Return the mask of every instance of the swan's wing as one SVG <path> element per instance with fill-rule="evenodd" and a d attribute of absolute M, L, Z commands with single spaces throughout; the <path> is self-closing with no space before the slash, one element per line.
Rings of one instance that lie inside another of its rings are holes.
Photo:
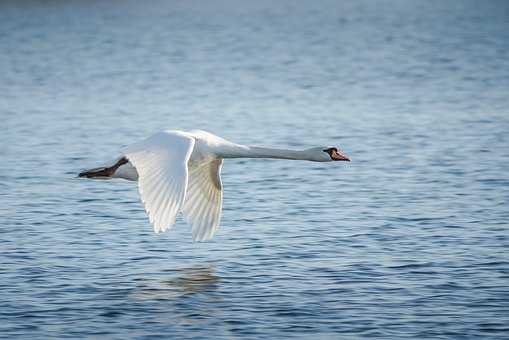
<path fill-rule="evenodd" d="M 218 228 L 220 220 L 222 207 L 222 185 L 220 176 L 223 160 L 218 159 L 197 167 L 190 168 L 188 189 L 185 202 L 182 211 L 185 221 L 192 226 L 192 230 L 193 240 L 200 241 L 210 239 Z"/>
<path fill-rule="evenodd" d="M 136 169 L 139 175 L 138 184 L 140 195 L 155 232 L 164 231 L 175 223 L 175 219 L 184 202 L 188 180 L 188 168 L 187 164 L 193 149 L 195 140 L 189 136 L 176 132 L 159 132 L 147 139 L 126 148 L 124 154 Z"/>

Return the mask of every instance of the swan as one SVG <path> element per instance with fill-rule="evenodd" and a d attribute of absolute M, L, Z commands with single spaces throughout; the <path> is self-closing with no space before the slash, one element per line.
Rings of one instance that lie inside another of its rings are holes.
<path fill-rule="evenodd" d="M 144 140 L 126 147 L 113 165 L 87 170 L 79 173 L 78 177 L 103 179 L 120 178 L 138 182 L 139 193 L 150 221 L 156 233 L 163 232 L 174 225 L 177 214 L 181 212 L 185 221 L 192 227 L 192 237 L 194 241 L 203 241 L 212 238 L 219 226 L 222 208 L 223 189 L 220 175 L 224 159 L 235 158 L 267 158 L 297 160 L 305 160 L 317 162 L 342 161 L 351 161 L 335 147 L 315 147 L 300 151 L 249 146 L 234 143 L 208 132 L 200 130 L 190 131 L 167 130 L 157 133 Z"/>

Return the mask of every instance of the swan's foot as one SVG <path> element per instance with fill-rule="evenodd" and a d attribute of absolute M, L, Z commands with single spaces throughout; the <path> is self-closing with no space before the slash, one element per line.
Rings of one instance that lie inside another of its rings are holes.
<path fill-rule="evenodd" d="M 118 168 L 123 165 L 127 163 L 128 163 L 127 157 L 123 157 L 117 161 L 113 166 L 107 167 L 103 167 L 86 170 L 86 171 L 79 173 L 78 177 L 93 178 L 109 178 L 113 176 Z"/>

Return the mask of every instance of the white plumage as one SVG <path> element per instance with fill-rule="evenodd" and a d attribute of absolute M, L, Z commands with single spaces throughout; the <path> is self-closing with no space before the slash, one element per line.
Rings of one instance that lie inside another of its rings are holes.
<path fill-rule="evenodd" d="M 183 206 L 188 183 L 189 172 L 188 163 L 195 143 L 194 139 L 183 134 L 161 132 L 143 141 L 128 147 L 124 152 L 125 157 L 129 160 L 138 172 L 138 183 L 140 195 L 155 231 L 159 232 L 164 231 L 175 223 L 176 216 Z"/>
<path fill-rule="evenodd" d="M 158 133 L 142 141 L 129 146 L 125 149 L 121 158 L 112 166 L 93 169 L 80 173 L 79 177 L 96 178 L 121 178 L 138 181 L 139 193 L 155 232 L 162 232 L 172 227 L 175 223 L 177 214 L 181 212 L 186 222 L 191 226 L 193 240 L 200 241 L 210 239 L 219 227 L 221 217 L 223 192 L 220 174 L 224 158 L 271 158 L 305 160 L 323 162 L 350 159 L 332 147 L 319 147 L 299 151 L 246 146 L 233 143 L 205 131 L 196 131 L 188 132 L 171 130 Z"/>

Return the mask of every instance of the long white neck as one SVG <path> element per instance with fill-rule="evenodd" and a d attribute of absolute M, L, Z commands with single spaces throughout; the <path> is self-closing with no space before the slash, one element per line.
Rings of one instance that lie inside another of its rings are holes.
<path fill-rule="evenodd" d="M 248 146 L 236 144 L 221 147 L 221 150 L 218 150 L 217 155 L 222 158 L 270 158 L 279 159 L 302 160 L 310 160 L 308 154 L 304 151 L 270 148 L 261 147 L 253 146 Z"/>

